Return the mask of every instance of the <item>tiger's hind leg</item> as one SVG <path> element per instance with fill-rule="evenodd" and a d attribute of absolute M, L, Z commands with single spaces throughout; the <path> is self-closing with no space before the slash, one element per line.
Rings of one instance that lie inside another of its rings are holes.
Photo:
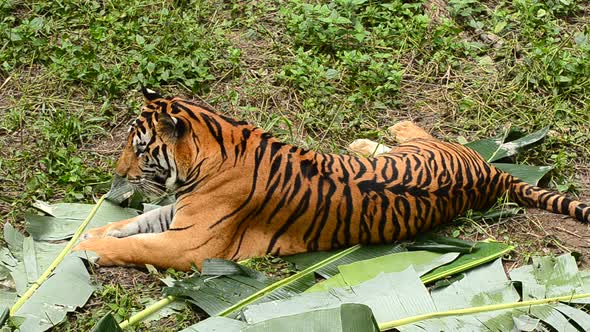
<path fill-rule="evenodd" d="M 348 147 L 351 151 L 365 157 L 370 157 L 382 154 L 389 152 L 391 148 L 382 144 L 372 141 L 368 139 L 357 139 L 351 143 Z"/>
<path fill-rule="evenodd" d="M 397 123 L 394 125 L 388 128 L 388 133 L 392 136 L 393 140 L 399 143 L 404 143 L 416 139 L 430 139 L 434 140 L 436 139 L 423 129 L 411 121 L 406 120 Z M 375 156 L 389 152 L 392 148 L 368 139 L 358 139 L 349 144 L 349 149 L 353 152 L 363 156 L 370 157 Z"/>
<path fill-rule="evenodd" d="M 423 129 L 413 122 L 408 120 L 406 120 L 397 123 L 387 129 L 389 133 L 396 142 L 400 143 L 404 143 L 410 141 L 414 139 L 430 139 L 435 140 L 435 138 Z"/>

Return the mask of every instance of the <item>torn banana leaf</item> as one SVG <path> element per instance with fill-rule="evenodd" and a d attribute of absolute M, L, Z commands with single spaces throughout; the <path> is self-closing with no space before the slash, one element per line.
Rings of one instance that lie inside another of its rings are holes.
<path fill-rule="evenodd" d="M 353 252 L 315 271 L 316 273 L 324 278 L 329 278 L 339 273 L 338 266 L 352 263 L 389 254 L 406 251 L 404 247 L 399 244 L 390 244 L 384 245 L 364 246 Z M 311 266 L 343 250 L 337 250 L 335 251 L 311 252 L 288 256 L 282 257 L 285 260 L 294 264 L 298 270 L 302 270 Z"/>
<path fill-rule="evenodd" d="M 540 141 L 546 136 L 549 130 L 549 126 L 542 129 L 514 140 L 510 140 L 511 136 L 508 131 L 500 137 L 479 140 L 465 144 L 465 146 L 469 147 L 478 152 L 483 158 L 489 162 L 493 162 L 500 159 L 518 154 L 524 148 Z"/>
<path fill-rule="evenodd" d="M 212 316 L 217 315 L 227 316 L 240 310 L 247 305 L 259 301 L 265 301 L 277 299 L 288 298 L 301 292 L 310 287 L 315 280 L 313 272 L 359 249 L 361 246 L 355 246 L 336 253 L 313 265 L 304 270 L 282 280 L 276 280 L 266 277 L 260 273 L 230 261 L 215 259 L 206 260 L 203 264 L 203 271 L 210 274 L 215 271 L 214 276 L 202 274 L 197 274 L 187 279 L 175 281 L 174 286 L 163 289 L 166 295 L 185 298 L 198 306 Z"/>
<path fill-rule="evenodd" d="M 413 251 L 406 252 L 396 253 L 348 264 L 338 266 L 339 274 L 324 281 L 318 283 L 305 291 L 308 292 L 316 292 L 327 291 L 332 288 L 345 287 L 356 285 L 368 280 L 372 279 L 381 273 L 398 272 L 402 271 L 412 265 L 419 275 L 425 274 L 433 269 L 453 261 L 461 254 L 457 252 L 443 254 L 425 251 Z"/>
<path fill-rule="evenodd" d="M 558 331 L 587 331 L 589 315 L 585 312 L 565 303 L 558 303 L 548 300 L 538 305 L 525 305 L 520 303 L 523 299 L 506 275 L 500 260 L 466 272 L 464 278 L 453 283 L 450 286 L 434 290 L 430 294 L 424 287 L 418 275 L 411 267 L 401 272 L 381 274 L 374 278 L 358 285 L 332 289 L 328 292 L 304 293 L 285 300 L 249 305 L 242 314 L 247 323 L 251 324 L 279 317 L 301 314 L 311 310 L 335 308 L 345 303 L 361 303 L 370 307 L 382 331 L 395 328 L 401 331 L 510 331 L 519 328 L 523 330 L 534 330 L 540 324 L 548 325 Z M 551 295 L 567 293 L 572 294 L 587 288 L 586 274 L 578 272 L 567 262 L 572 259 L 570 255 L 555 260 L 537 259 L 535 267 L 538 275 L 551 275 L 543 289 L 553 289 L 554 293 L 544 292 Z M 477 313 L 459 315 L 444 311 L 471 308 L 485 311 Z M 519 273 L 522 279 L 531 280 L 535 278 L 534 269 L 523 268 Z M 581 281 L 581 288 L 576 288 L 576 284 L 568 286 L 573 278 Z M 506 308 L 499 310 L 492 310 L 499 304 L 504 304 Z M 556 284 L 562 285 L 558 292 L 554 290 Z M 541 288 L 537 286 L 532 288 L 537 292 Z"/>
<path fill-rule="evenodd" d="M 472 148 L 477 152 L 486 160 L 499 169 L 511 174 L 521 180 L 533 185 L 537 185 L 540 179 L 554 167 L 548 166 L 536 166 L 501 163 L 493 163 L 493 162 L 504 158 L 513 156 L 519 153 L 526 148 L 542 140 L 548 134 L 549 126 L 540 130 L 516 139 L 512 139 L 514 135 L 510 135 L 511 131 L 506 132 L 503 136 L 495 138 L 483 139 L 465 144 L 465 146 Z"/>
<path fill-rule="evenodd" d="M 74 255 L 68 255 L 56 269 L 51 277 L 39 287 L 36 291 L 14 315 L 11 319 L 15 317 L 25 319 L 19 327 L 20 331 L 44 331 L 64 320 L 67 313 L 75 310 L 85 304 L 94 290 L 88 273 L 85 266 L 80 258 Z"/>
<path fill-rule="evenodd" d="M 25 214 L 26 230 L 32 235 L 35 240 L 61 240 L 71 238 L 74 233 L 79 226 L 88 215 L 94 206 L 93 204 L 68 203 L 49 204 L 38 200 L 33 206 L 47 215 Z M 139 215 L 136 210 L 121 207 L 105 200 L 89 224 L 87 229 L 103 226 L 111 222 L 127 219 Z"/>
<path fill-rule="evenodd" d="M 337 308 L 316 310 L 294 315 L 274 318 L 269 320 L 250 325 L 240 321 L 219 317 L 211 317 L 180 332 L 209 332 L 213 331 L 236 332 L 262 332 L 273 331 L 296 332 L 306 331 L 307 332 L 322 332 L 326 331 L 341 332 L 378 332 L 379 328 L 372 314 L 371 310 L 367 306 L 359 304 L 345 304 Z"/>

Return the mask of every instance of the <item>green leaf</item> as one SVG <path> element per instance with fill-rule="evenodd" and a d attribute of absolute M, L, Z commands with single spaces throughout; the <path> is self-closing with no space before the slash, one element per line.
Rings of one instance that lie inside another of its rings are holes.
<path fill-rule="evenodd" d="M 548 305 L 543 305 L 531 307 L 528 311 L 532 316 L 536 317 L 552 327 L 557 331 L 578 331 L 568 320 L 565 316 L 555 309 L 555 305 L 546 304 Z"/>
<path fill-rule="evenodd" d="M 6 322 L 9 317 L 9 315 L 10 309 L 7 307 L 2 307 L 2 310 L 0 316 L 0 328 L 4 326 Z"/>
<path fill-rule="evenodd" d="M 248 325 L 241 321 L 224 317 L 215 316 L 206 319 L 200 322 L 180 331 L 181 332 L 239 332 Z"/>
<path fill-rule="evenodd" d="M 336 308 L 316 310 L 294 315 L 279 317 L 249 325 L 240 321 L 223 317 L 211 317 L 181 331 L 182 332 L 210 332 L 214 331 L 225 332 L 252 332 L 283 331 L 287 332 L 314 331 L 377 332 L 379 328 L 373 316 L 370 308 L 364 305 L 358 304 L 345 304 Z"/>
<path fill-rule="evenodd" d="M 540 179 L 548 173 L 548 172 L 554 168 L 551 166 L 535 166 L 514 164 L 500 163 L 491 163 L 496 167 L 501 170 L 507 172 L 521 180 L 528 183 L 533 185 L 537 185 Z"/>
<path fill-rule="evenodd" d="M 380 274 L 369 281 L 354 286 L 332 289 L 328 292 L 319 292 L 305 293 L 283 300 L 251 305 L 244 310 L 243 315 L 247 323 L 252 324 L 278 317 L 298 314 L 313 310 L 335 308 L 346 303 L 357 303 L 369 306 L 378 322 L 404 317 L 409 312 L 427 313 L 436 309 L 419 277 L 411 266 L 402 272 Z M 404 302 L 399 299 L 409 299 L 413 300 Z"/>
<path fill-rule="evenodd" d="M 520 331 L 532 331 L 536 330 L 538 325 L 539 325 L 540 320 L 527 315 L 522 315 L 518 316 L 514 316 L 512 317 L 514 322 L 515 327 Z"/>
<path fill-rule="evenodd" d="M 136 41 L 139 45 L 143 45 L 145 44 L 145 40 L 143 36 L 139 35 L 136 35 L 135 37 Z"/>
<path fill-rule="evenodd" d="M 90 332 L 120 332 L 124 331 L 119 327 L 119 325 L 111 313 L 109 313 L 99 320 L 99 321 L 93 328 Z"/>
<path fill-rule="evenodd" d="M 76 308 L 84 305 L 94 290 L 91 284 L 90 277 L 83 263 L 80 258 L 74 255 L 69 255 L 64 260 L 57 268 L 52 276 L 45 282 L 38 289 L 24 304 L 15 314 L 15 316 L 26 318 L 20 327 L 20 331 L 44 331 L 64 320 L 67 313 L 76 310 Z"/>
<path fill-rule="evenodd" d="M 555 307 L 558 311 L 581 327 L 583 331 L 590 331 L 590 315 L 583 311 L 574 307 L 559 303 Z"/>
<path fill-rule="evenodd" d="M 418 275 L 422 275 L 435 268 L 453 261 L 459 256 L 459 253 L 451 253 L 443 254 L 425 251 L 413 251 L 407 252 L 396 253 L 344 265 L 338 267 L 340 274 L 317 284 L 305 291 L 310 292 L 327 291 L 332 288 L 339 287 L 353 286 L 372 279 L 381 273 L 396 272 L 400 272 L 411 266 L 413 266 Z"/>
<path fill-rule="evenodd" d="M 534 304 L 520 302 L 521 298 L 504 271 L 501 260 L 480 266 L 467 272 L 464 278 L 447 287 L 434 290 L 429 294 L 411 267 L 401 272 L 381 274 L 374 278 L 358 285 L 332 289 L 328 292 L 303 293 L 289 299 L 250 305 L 242 312 L 247 323 L 253 324 L 278 317 L 301 314 L 314 310 L 335 308 L 345 303 L 355 303 L 364 304 L 370 307 L 382 330 L 395 328 L 401 331 L 513 331 L 517 325 L 527 330 L 536 327 L 536 318 L 560 331 L 567 331 L 573 328 L 567 317 L 583 328 L 587 325 L 589 314 L 563 304 L 554 305 L 554 299 L 536 300 Z M 568 307 L 562 311 L 557 310 L 558 305 Z M 527 313 L 532 317 L 524 317 Z"/>
<path fill-rule="evenodd" d="M 24 240 L 24 236 L 19 232 L 9 223 L 4 223 L 4 239 L 12 255 L 17 258 L 22 258 L 22 249 Z"/>
<path fill-rule="evenodd" d="M 422 280 L 427 283 L 447 277 L 473 268 L 491 261 L 503 255 L 512 250 L 515 247 L 499 242 L 477 242 L 478 251 L 468 254 L 464 254 L 451 263 L 438 268 L 422 276 Z"/>
<path fill-rule="evenodd" d="M 28 284 L 35 282 L 38 278 L 40 274 L 39 269 L 37 262 L 37 256 L 35 250 L 35 246 L 32 237 L 25 237 L 23 244 L 23 260 L 24 268 L 27 278 Z"/>
<path fill-rule="evenodd" d="M 267 278 L 257 272 L 245 267 L 234 267 L 235 263 L 218 259 L 205 260 L 202 268 L 209 273 L 214 270 L 217 277 L 208 277 L 204 275 L 197 274 L 190 278 L 175 282 L 173 287 L 168 287 L 164 290 L 167 295 L 186 298 L 207 312 L 211 316 L 216 315 L 227 316 L 254 302 L 287 298 L 305 290 L 310 284 L 306 281 L 313 277 L 313 272 L 361 248 L 357 245 L 334 254 L 285 279 L 277 281 Z M 211 264 L 219 266 L 206 266 Z"/>
<path fill-rule="evenodd" d="M 65 245 L 64 243 L 59 244 L 44 242 L 34 242 L 31 237 L 23 238 L 20 251 L 10 251 L 21 259 L 14 265 L 0 263 L 3 266 L 10 271 L 11 276 L 15 283 L 16 290 L 19 295 L 23 294 L 32 282 L 36 281 L 40 271 L 44 271 L 49 266 L 53 260 L 61 251 Z"/>
<path fill-rule="evenodd" d="M 269 285 L 271 281 L 264 282 L 258 281 L 248 276 L 242 275 L 229 275 L 209 278 L 198 274 L 190 278 L 180 281 L 176 281 L 172 287 L 167 287 L 164 291 L 166 295 L 185 298 L 212 316 L 218 315 L 228 308 Z"/>
<path fill-rule="evenodd" d="M 510 302 L 515 302 L 519 300 L 520 296 L 508 281 L 500 260 L 496 260 L 492 263 L 469 271 L 466 277 L 444 288 L 439 289 L 432 291 L 432 297 L 436 304 L 439 310 L 447 310 L 463 308 L 471 306 L 479 306 L 491 304 Z"/>
<path fill-rule="evenodd" d="M 559 296 L 563 296 L 584 293 L 588 291 L 583 274 L 579 273 L 576 262 L 573 256 L 569 254 L 556 257 L 533 257 L 533 264 L 520 267 L 515 269 L 510 272 L 510 276 L 512 280 L 521 282 L 522 286 L 523 296 L 524 300 Z M 590 299 L 571 300 L 575 303 L 590 303 Z"/>
<path fill-rule="evenodd" d="M 444 244 L 432 243 L 426 243 L 422 244 L 413 244 L 407 247 L 409 250 L 418 251 L 418 250 L 442 253 L 454 252 L 461 253 L 468 253 L 472 252 L 475 248 L 468 248 L 457 246 Z"/>
<path fill-rule="evenodd" d="M 95 205 L 90 204 L 68 203 L 60 203 L 51 205 L 39 201 L 33 206 L 49 215 L 45 216 L 30 214 L 26 214 L 25 219 L 27 223 L 26 230 L 32 235 L 35 240 L 60 240 L 70 238 Z M 90 223 L 88 228 L 93 228 L 102 226 L 114 221 L 118 221 L 134 217 L 138 215 L 136 210 L 120 207 L 111 202 L 105 201 Z"/>
<path fill-rule="evenodd" d="M 370 308 L 361 304 L 344 304 L 337 308 L 316 310 L 294 315 L 275 318 L 248 326 L 242 329 L 243 332 L 261 332 L 274 331 L 297 332 L 305 331 L 314 332 L 332 331 L 337 332 L 378 332 L 379 328 L 373 316 Z"/>
<path fill-rule="evenodd" d="M 500 159 L 518 154 L 523 148 L 538 142 L 546 136 L 549 130 L 549 126 L 545 128 L 515 140 L 511 141 L 505 141 L 510 131 L 505 132 L 503 137 L 479 140 L 471 143 L 464 145 L 471 148 L 480 154 L 483 158 L 489 162 L 492 162 Z"/>
<path fill-rule="evenodd" d="M 388 245 L 380 245 L 364 246 L 353 252 L 339 259 L 316 270 L 316 273 L 325 278 L 329 278 L 338 274 L 339 273 L 338 266 L 352 263 L 363 260 L 377 257 L 393 253 L 405 251 L 406 249 L 398 244 L 390 244 Z M 292 263 L 300 270 L 307 268 L 333 255 L 342 251 L 341 249 L 336 251 L 314 252 L 305 253 L 283 257 L 283 259 Z"/>

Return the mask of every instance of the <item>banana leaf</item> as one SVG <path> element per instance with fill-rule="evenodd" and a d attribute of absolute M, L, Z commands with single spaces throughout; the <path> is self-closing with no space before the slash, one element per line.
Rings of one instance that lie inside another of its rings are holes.
<path fill-rule="evenodd" d="M 338 260 L 326 265 L 314 272 L 324 278 L 329 278 L 339 273 L 338 266 L 352 263 L 389 254 L 406 251 L 404 247 L 399 244 L 389 244 L 383 245 L 365 246 L 343 257 Z M 343 250 L 338 250 L 334 251 L 312 252 L 282 257 L 285 260 L 294 264 L 298 270 L 303 270 L 333 255 L 342 251 Z"/>
<path fill-rule="evenodd" d="M 54 274 L 45 282 L 38 289 L 11 318 L 18 317 L 26 318 L 19 327 L 20 331 L 44 331 L 64 320 L 67 312 L 73 311 L 85 304 L 94 290 L 88 273 L 85 266 L 79 257 L 69 254 L 54 272 Z"/>
<path fill-rule="evenodd" d="M 402 252 L 385 256 L 378 256 L 372 260 L 366 259 L 343 265 L 337 267 L 338 273 L 306 290 L 308 292 L 327 290 L 334 287 L 341 287 L 359 284 L 370 279 L 380 272 L 399 272 L 411 264 L 419 272 L 424 283 L 428 283 L 445 278 L 493 260 L 512 250 L 512 246 L 497 242 L 474 242 L 433 235 L 425 235 L 407 248 L 423 247 L 433 249 L 449 248 L 458 250 L 468 248 L 469 254 L 455 255 L 453 259 L 446 262 L 444 255 L 433 253 L 420 252 L 416 254 L 409 252 Z M 344 277 L 341 273 L 343 269 L 359 275 Z M 368 250 L 369 254 L 374 251 Z M 359 251 L 366 249 L 362 247 Z"/>
<path fill-rule="evenodd" d="M 246 305 L 259 301 L 265 301 L 290 297 L 299 293 L 310 287 L 314 281 L 313 272 L 334 262 L 345 256 L 350 254 L 359 249 L 358 245 L 336 253 L 283 280 L 274 280 L 265 276 L 260 273 L 230 261 L 219 259 L 208 259 L 203 264 L 204 274 L 196 274 L 187 279 L 175 281 L 173 286 L 164 288 L 165 295 L 184 298 L 198 306 L 212 316 L 217 315 L 225 316 L 234 314 Z M 205 274 L 210 272 L 215 271 L 212 276 Z"/>
<path fill-rule="evenodd" d="M 495 163 L 493 162 L 507 157 L 514 156 L 526 148 L 539 142 L 547 135 L 550 127 L 546 127 L 528 135 L 515 139 L 514 131 L 510 130 L 506 132 L 502 136 L 494 138 L 484 139 L 465 144 L 465 146 L 472 148 L 477 152 L 486 160 L 499 169 L 509 173 L 525 182 L 533 185 L 537 185 L 540 179 L 550 171 L 554 167 L 548 166 L 535 166 L 514 164 L 502 163 Z"/>
<path fill-rule="evenodd" d="M 556 303 L 556 298 L 540 299 L 535 304 L 521 301 L 526 298 L 520 294 L 506 275 L 500 260 L 480 266 L 465 273 L 465 277 L 447 287 L 436 289 L 429 294 L 416 273 L 411 267 L 401 272 L 385 273 L 358 285 L 332 289 L 328 292 L 303 293 L 286 300 L 275 301 L 251 305 L 244 310 L 243 317 L 247 323 L 251 324 L 279 317 L 301 314 L 311 310 L 334 308 L 346 303 L 358 303 L 367 305 L 371 308 L 381 330 L 396 329 L 403 331 L 506 331 L 515 330 L 518 326 L 529 330 L 537 328 L 539 324 L 546 324 L 559 331 L 586 331 L 590 317 L 587 313 L 565 303 L 576 296 L 590 296 L 588 293 L 580 294 L 575 286 L 567 286 L 572 277 L 582 281 L 582 290 L 586 286 L 585 275 L 572 268 L 570 254 L 556 260 L 537 259 L 534 265 L 539 274 L 546 273 L 553 277 L 546 279 L 548 283 L 547 287 L 559 283 L 563 288 L 548 294 L 571 295 L 560 297 L 561 303 Z M 523 269 L 518 274 L 528 280 L 535 278 L 534 272 Z M 562 274 L 558 271 L 569 271 Z"/>
<path fill-rule="evenodd" d="M 465 146 L 469 147 L 478 152 L 483 158 L 489 162 L 493 162 L 504 158 L 516 155 L 524 148 L 540 141 L 546 136 L 549 130 L 549 126 L 520 138 L 512 140 L 513 135 L 510 135 L 510 131 L 506 131 L 503 135 L 499 137 L 479 140 L 465 144 Z"/>
<path fill-rule="evenodd" d="M 200 322 L 180 331 L 181 332 L 241 332 L 243 328 L 247 327 L 249 325 L 244 322 L 234 319 L 218 316 L 214 316 L 206 319 Z"/>
<path fill-rule="evenodd" d="M 428 283 L 448 277 L 471 269 L 494 260 L 513 250 L 515 247 L 499 242 L 487 242 L 477 242 L 477 251 L 469 254 L 464 254 L 460 256 L 452 262 L 443 266 L 437 268 L 422 276 L 423 283 Z"/>
<path fill-rule="evenodd" d="M 294 260 L 298 267 L 307 266 L 308 271 L 304 273 L 306 278 L 297 278 L 300 272 L 291 280 L 281 281 L 283 285 L 267 292 L 262 291 L 273 287 L 277 282 L 257 272 L 235 263 L 218 259 L 205 260 L 201 274 L 196 274 L 188 279 L 176 281 L 172 287 L 165 288 L 165 295 L 184 298 L 201 308 L 212 316 L 234 313 L 248 304 L 289 298 L 307 290 L 312 291 L 317 287 L 325 289 L 334 287 L 331 283 L 344 275 L 348 280 L 343 279 L 335 285 L 347 285 L 356 284 L 369 279 L 384 271 L 400 271 L 412 264 L 424 273 L 437 269 L 436 273 L 429 276 L 429 281 L 446 277 L 451 272 L 463 271 L 467 266 L 472 267 L 499 256 L 509 250 L 510 246 L 484 243 L 476 243 L 453 239 L 446 239 L 452 248 L 479 248 L 461 260 L 464 265 L 453 265 L 447 270 L 438 270 L 457 259 L 458 253 L 404 252 L 380 256 L 384 252 L 405 250 L 399 246 L 371 246 L 358 248 L 343 255 L 344 251 L 317 253 L 310 254 L 312 258 L 300 256 Z M 352 265 L 344 264 L 334 268 L 340 273 L 325 284 L 321 283 L 309 288 L 316 280 L 310 272 L 319 270 L 335 263 L 345 261 L 343 258 L 359 260 Z M 431 237 L 426 240 L 435 244 L 434 240 L 446 241 L 440 237 Z M 320 254 L 324 259 L 317 263 Z"/>
<path fill-rule="evenodd" d="M 111 313 L 109 313 L 99 320 L 99 321 L 93 328 L 90 332 L 120 332 L 124 331 L 119 327 L 119 325 Z"/>
<path fill-rule="evenodd" d="M 48 204 L 44 202 L 38 201 L 33 206 L 47 215 L 25 214 L 26 228 L 27 232 L 32 235 L 35 240 L 61 240 L 71 238 L 74 232 L 90 212 L 94 206 L 93 204 L 66 203 Z M 121 207 L 107 201 L 103 203 L 90 223 L 88 228 L 93 228 L 102 226 L 112 222 L 126 219 L 139 215 L 136 210 Z"/>
<path fill-rule="evenodd" d="M 570 255 L 564 255 L 557 257 L 533 257 L 533 264 L 520 267 L 511 271 L 510 276 L 512 280 L 520 282 L 522 286 L 523 299 L 534 299 L 559 296 L 571 294 L 587 293 L 590 292 L 590 281 L 579 271 L 574 257 Z M 590 304 L 590 299 L 577 299 L 570 302 Z"/>
<path fill-rule="evenodd" d="M 458 241 L 450 242 L 449 238 L 438 236 L 429 235 L 422 238 L 424 240 L 418 240 L 409 246 L 398 244 L 374 245 L 364 246 L 360 249 L 316 271 L 317 274 L 326 279 L 339 274 L 338 266 L 349 264 L 369 259 L 406 251 L 406 247 L 411 248 L 420 245 L 428 245 L 425 250 L 441 252 L 462 252 L 471 250 L 475 243 L 467 241 L 461 242 Z M 335 251 L 313 252 L 282 257 L 285 260 L 294 264 L 298 270 L 304 269 L 342 250 Z"/>
<path fill-rule="evenodd" d="M 550 166 L 535 166 L 515 164 L 499 163 L 491 163 L 497 168 L 511 174 L 521 180 L 533 185 L 538 185 L 538 182 L 554 167 Z"/>
<path fill-rule="evenodd" d="M 4 224 L 4 238 L 7 246 L 0 249 L 0 278 L 7 287 L 0 290 L 0 303 L 11 307 L 16 301 L 49 266 L 64 247 L 65 243 L 47 242 L 65 239 L 71 236 L 86 217 L 95 205 L 66 203 L 50 204 L 38 201 L 33 206 L 46 215 L 26 215 L 26 229 L 32 236 L 26 237 L 8 223 Z M 10 319 L 23 331 L 44 331 L 59 323 L 65 319 L 66 313 L 84 305 L 94 290 L 87 271 L 80 254 L 76 253 L 66 257 L 53 273 L 13 315 Z M 110 203 L 105 203 L 90 224 L 90 227 L 97 227 L 110 222 L 136 216 L 137 212 L 131 209 L 126 209 Z M 71 292 L 72 286 L 77 292 Z"/>
<path fill-rule="evenodd" d="M 425 274 L 433 269 L 453 261 L 461 254 L 457 252 L 443 254 L 425 251 L 412 251 L 410 252 L 402 252 L 374 258 L 344 265 L 338 266 L 339 274 L 322 282 L 318 283 L 305 291 L 308 292 L 316 292 L 327 291 L 333 288 L 352 286 L 374 278 L 379 274 L 385 272 L 400 272 L 412 265 L 419 275 Z"/>
<path fill-rule="evenodd" d="M 210 332 L 214 331 L 233 332 L 262 332 L 273 331 L 296 332 L 304 331 L 309 332 L 321 332 L 325 331 L 344 332 L 378 332 L 379 328 L 372 314 L 371 309 L 364 305 L 358 304 L 345 304 L 337 308 L 317 310 L 295 315 L 280 317 L 250 325 L 243 322 L 221 317 L 212 317 L 181 331 L 182 332 Z"/>

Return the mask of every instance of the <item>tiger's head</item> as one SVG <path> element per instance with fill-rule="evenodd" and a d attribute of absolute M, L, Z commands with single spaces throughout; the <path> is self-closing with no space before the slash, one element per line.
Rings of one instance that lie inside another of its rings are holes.
<path fill-rule="evenodd" d="M 138 118 L 131 123 L 128 132 L 127 142 L 117 163 L 116 174 L 119 178 L 124 178 L 136 189 L 150 197 L 160 197 L 167 191 L 175 191 L 183 175 L 183 161 L 191 157 L 190 155 L 194 149 L 183 147 L 183 141 L 187 131 L 187 124 L 182 117 L 172 114 L 169 107 L 173 100 L 163 97 L 151 90 L 142 87 L 145 102 Z"/>

